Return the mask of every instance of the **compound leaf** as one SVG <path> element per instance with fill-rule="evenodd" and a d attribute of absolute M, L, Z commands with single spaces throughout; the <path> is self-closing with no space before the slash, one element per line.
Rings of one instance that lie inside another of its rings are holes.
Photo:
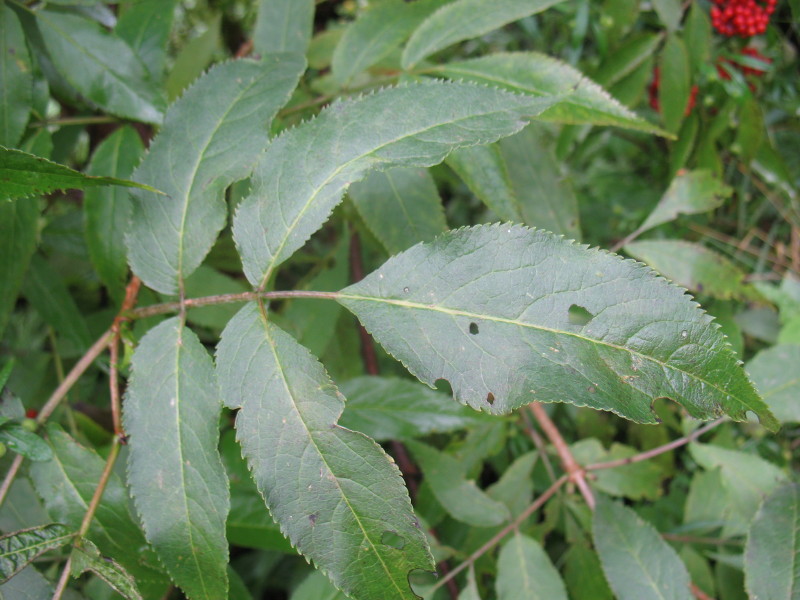
<path fill-rule="evenodd" d="M 447 229 L 447 225 L 441 200 L 435 182 L 426 168 L 395 168 L 384 171 L 374 171 L 368 174 L 365 179 L 351 186 L 348 193 L 365 223 L 390 254 L 398 253 L 421 241 L 429 241 Z"/>
<path fill-rule="evenodd" d="M 132 376 L 125 400 L 124 421 L 126 431 L 130 436 L 128 470 L 129 485 L 147 537 L 175 582 L 191 600 L 226 598 L 228 585 L 226 570 L 228 547 L 225 537 L 225 525 L 229 507 L 228 482 L 217 447 L 219 438 L 218 421 L 221 406 L 214 377 L 213 362 L 195 334 L 176 317 L 164 321 L 145 335 L 134 353 L 132 361 Z"/>
<path fill-rule="evenodd" d="M 335 102 L 314 119 L 276 138 L 266 150 L 254 172 L 253 192 L 239 207 L 234 220 L 234 234 L 248 279 L 253 285 L 264 287 L 277 266 L 299 248 L 323 224 L 350 184 L 363 178 L 370 169 L 385 169 L 395 166 L 430 166 L 441 162 L 449 152 L 459 147 L 491 142 L 521 130 L 527 122 L 557 101 L 561 97 L 533 98 L 467 83 L 427 82 L 381 90 L 372 95 Z"/>
<path fill-rule="evenodd" d="M 70 541 L 74 535 L 71 529 L 61 524 L 48 524 L 11 533 L 0 538 L 0 583 L 4 583 L 42 553 L 61 547 Z"/>
<path fill-rule="evenodd" d="M 161 197 L 143 193 L 135 195 L 131 228 L 127 239 L 131 266 L 136 274 L 150 287 L 167 294 L 177 294 L 181 280 L 190 275 L 202 261 L 225 223 L 226 211 L 223 194 L 228 185 L 247 176 L 257 156 L 268 143 L 271 119 L 288 98 L 305 66 L 304 58 L 296 55 L 269 55 L 261 62 L 237 60 L 214 67 L 188 90 L 168 111 L 164 125 L 134 176 L 137 181 L 148 182 L 167 194 Z"/>
<path fill-rule="evenodd" d="M 756 515 L 749 532 L 745 552 L 745 580 L 750 597 L 762 600 L 793 600 L 800 596 L 800 484 L 790 484 L 779 488 L 767 497 Z"/>
<path fill-rule="evenodd" d="M 356 600 L 411 600 L 417 598 L 408 585 L 409 571 L 433 567 L 424 534 L 416 520 L 398 468 L 372 439 L 336 425 L 345 403 L 321 365 L 304 347 L 264 317 L 256 304 L 249 304 L 234 317 L 223 332 L 217 358 L 220 388 L 230 409 L 240 408 L 236 420 L 237 435 L 258 487 L 284 535 L 343 591 Z"/>
<path fill-rule="evenodd" d="M 678 555 L 661 537 L 654 527 L 640 518 L 633 510 L 599 494 L 593 519 L 593 532 L 594 542 L 608 582 L 619 600 L 688 600 L 692 598 L 689 575 Z"/>
<path fill-rule="evenodd" d="M 109 177 L 89 176 L 65 166 L 19 150 L 0 147 L 0 201 L 23 198 L 39 194 L 46 194 L 57 190 L 76 189 L 84 190 L 92 187 L 113 185 L 145 189 L 155 193 L 160 193 L 152 187 L 131 181 Z"/>
<path fill-rule="evenodd" d="M 523 18 L 543 11 L 563 0 L 497 0 L 488 3 L 482 0 L 457 0 L 438 10 L 420 24 L 411 36 L 403 52 L 402 64 L 405 69 L 410 69 L 422 60 L 438 51 L 458 42 L 479 36 Z"/>
<path fill-rule="evenodd" d="M 58 70 L 71 85 L 88 100 L 115 115 L 158 125 L 162 120 L 165 107 L 165 100 L 150 78 L 149 74 L 140 59 L 124 41 L 95 21 L 72 14 L 41 9 L 35 13 L 41 34 L 51 59 Z"/>
<path fill-rule="evenodd" d="M 443 378 L 449 381 L 457 401 L 499 415 L 534 401 L 565 402 L 611 411 L 640 423 L 658 422 L 651 403 L 667 396 L 680 404 L 694 417 L 706 419 L 725 413 L 740 421 L 752 410 L 766 427 L 776 430 L 778 423 L 752 385 L 714 322 L 690 298 L 642 264 L 570 242 L 546 232 L 513 225 L 484 225 L 452 231 L 427 244 L 420 244 L 393 258 L 363 280 L 339 292 L 338 300 L 355 314 L 380 344 L 422 381 L 430 385 Z"/>
<path fill-rule="evenodd" d="M 315 0 L 260 0 L 253 39 L 255 51 L 262 54 L 287 52 L 305 55 L 312 36 L 315 7 Z"/>
<path fill-rule="evenodd" d="M 498 600 L 567 600 L 567 593 L 561 577 L 539 542 L 527 536 L 517 533 L 501 548 L 498 560 L 498 571 L 496 585 Z"/>
<path fill-rule="evenodd" d="M 32 105 L 32 66 L 21 25 L 17 16 L 4 2 L 0 7 L 0 59 L 0 87 L 3 91 L 0 101 L 0 146 L 16 146 L 24 133 Z"/>
<path fill-rule="evenodd" d="M 667 135 L 663 130 L 649 123 L 621 104 L 599 85 L 568 64 L 543 54 L 532 52 L 514 52 L 510 53 L 499 53 L 464 61 L 454 61 L 431 67 L 425 72 L 453 79 L 471 81 L 499 87 L 512 91 L 534 96 L 548 96 L 562 94 L 571 89 L 571 94 L 541 114 L 540 120 L 574 124 L 585 124 L 622 127 L 662 135 Z"/>

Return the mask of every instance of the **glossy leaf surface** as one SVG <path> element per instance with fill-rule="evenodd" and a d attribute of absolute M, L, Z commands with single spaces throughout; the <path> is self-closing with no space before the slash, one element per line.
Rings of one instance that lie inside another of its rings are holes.
<path fill-rule="evenodd" d="M 13 149 L 0 148 L 0 201 L 11 199 L 25 198 L 33 195 L 44 194 L 59 190 L 74 189 L 84 190 L 92 187 L 114 185 L 146 189 L 156 192 L 154 188 L 138 183 L 110 177 L 89 176 L 62 165 L 28 153 Z"/>
<path fill-rule="evenodd" d="M 724 413 L 742 421 L 751 409 L 769 429 L 779 425 L 753 387 L 721 333 L 689 297 L 643 265 L 563 240 L 551 234 L 511 225 L 474 226 L 445 234 L 429 244 L 420 244 L 393 258 L 365 279 L 343 290 L 337 299 L 357 315 L 373 337 L 422 381 L 431 385 L 441 378 L 449 380 L 457 401 L 499 415 L 535 400 L 545 402 L 567 402 L 611 411 L 641 423 L 658 422 L 651 408 L 654 399 L 668 397 L 682 405 L 694 417 L 707 419 Z M 574 319 L 577 306 L 590 318 Z"/>
<path fill-rule="evenodd" d="M 486 421 L 473 411 L 452 402 L 448 395 L 432 390 L 413 381 L 396 377 L 365 376 L 346 381 L 341 386 L 342 393 L 348 398 L 340 423 L 347 428 L 362 432 L 379 441 L 408 439 L 465 428 Z"/>
<path fill-rule="evenodd" d="M 621 104 L 599 85 L 568 64 L 543 54 L 532 52 L 513 52 L 496 54 L 464 61 L 453 61 L 429 68 L 429 72 L 453 79 L 470 81 L 503 88 L 515 92 L 536 96 L 550 96 L 572 91 L 568 96 L 540 115 L 540 120 L 564 123 L 615 126 L 662 134 L 661 130 L 643 119 Z"/>
<path fill-rule="evenodd" d="M 70 528 L 60 524 L 50 524 L 42 526 L 31 528 L 11 533 L 0 538 L 0 582 L 5 582 L 41 554 L 49 550 L 56 549 L 68 543 L 73 538 L 73 533 Z"/>
<path fill-rule="evenodd" d="M 162 189 L 166 196 L 158 197 L 151 194 L 134 195 L 134 209 L 128 241 L 130 262 L 133 270 L 147 285 L 163 293 L 177 294 L 181 280 L 191 274 L 202 261 L 226 221 L 226 207 L 223 200 L 224 189 L 233 182 L 247 176 L 256 158 L 268 142 L 270 121 L 288 98 L 305 66 L 304 58 L 292 55 L 270 55 L 261 63 L 245 60 L 224 63 L 212 69 L 188 90 L 168 111 L 164 125 L 145 158 L 134 174 L 135 179 Z"/>
<path fill-rule="evenodd" d="M 630 242 L 624 246 L 625 252 L 647 264 L 673 282 L 694 292 L 708 295 L 721 299 L 758 299 L 758 294 L 744 282 L 746 273 L 725 256 L 700 244 L 682 240 L 673 240 L 660 239 Z"/>
<path fill-rule="evenodd" d="M 97 22 L 72 14 L 47 10 L 36 11 L 38 26 L 50 56 L 59 73 L 82 95 L 93 103 L 118 116 L 148 123 L 159 124 L 162 120 L 166 102 L 151 79 L 141 60 L 125 42 L 114 34 L 106 30 Z"/>
<path fill-rule="evenodd" d="M 519 131 L 526 123 L 555 102 L 554 98 L 530 98 L 471 84 L 430 82 L 385 89 L 371 95 L 335 102 L 314 119 L 285 133 L 273 141 L 262 156 L 253 176 L 253 192 L 239 207 L 234 220 L 234 234 L 248 280 L 255 286 L 264 287 L 276 267 L 294 253 L 327 219 L 349 185 L 362 178 L 372 169 L 382 170 L 395 166 L 429 166 L 439 163 L 455 148 L 490 142 Z M 298 164 L 314 165 L 308 169 L 297 168 Z M 451 102 L 454 96 L 461 100 L 456 105 Z"/>
<path fill-rule="evenodd" d="M 32 104 L 32 66 L 23 31 L 18 18 L 8 5 L 4 3 L 0 8 L 0 69 L 0 87 L 3 91 L 0 100 L 0 146 L 16 146 L 20 140 L 27 124 Z"/>
<path fill-rule="evenodd" d="M 499 525 L 508 520 L 510 515 L 506 506 L 490 497 L 473 482 L 467 479 L 464 465 L 453 456 L 420 442 L 407 440 L 406 444 L 422 470 L 433 494 L 452 517 L 461 522 L 476 527 L 490 527 Z"/>
<path fill-rule="evenodd" d="M 425 538 L 416 520 L 399 470 L 376 443 L 366 436 L 336 425 L 345 402 L 313 355 L 265 318 L 254 303 L 243 308 L 224 330 L 218 350 L 217 362 L 220 386 L 230 409 L 240 408 L 236 420 L 237 438 L 271 513 L 291 543 L 328 575 L 337 587 L 356 600 L 416 599 L 406 580 L 411 570 L 433 568 Z M 402 540 L 390 546 L 391 538 Z"/>
<path fill-rule="evenodd" d="M 124 407 L 124 424 L 129 440 L 128 482 L 147 537 L 173 579 L 190 599 L 216 600 L 227 596 L 227 577 L 228 547 L 225 537 L 225 523 L 229 508 L 228 483 L 217 447 L 219 437 L 218 420 L 221 409 L 211 358 L 194 333 L 183 326 L 178 318 L 170 318 L 151 330 L 139 343 L 132 360 L 133 374 L 126 395 Z"/>
<path fill-rule="evenodd" d="M 780 487 L 766 499 L 756 515 L 749 532 L 745 552 L 745 568 L 746 584 L 750 597 L 762 600 L 793 600 L 800 596 L 800 485 L 795 483 Z"/>
<path fill-rule="evenodd" d="M 48 429 L 48 438 L 55 456 L 51 461 L 32 464 L 30 469 L 31 479 L 51 518 L 70 526 L 74 532 L 79 528 L 104 469 L 105 461 L 97 453 L 78 444 L 59 428 L 51 425 Z M 142 591 L 149 597 L 161 597 L 169 584 L 169 580 L 161 571 L 161 567 L 134 520 L 130 510 L 128 492 L 118 475 L 112 473 L 87 535 L 88 539 L 96 544 L 104 554 L 112 556 L 126 567 L 136 578 Z"/>
<path fill-rule="evenodd" d="M 457 0 L 437 10 L 414 31 L 403 52 L 402 65 L 408 70 L 427 57 L 455 43 L 482 35 L 507 24 L 542 11 L 558 3 L 563 0 L 499 0 L 489 3 L 479 0 Z"/>
<path fill-rule="evenodd" d="M 396 254 L 421 241 L 431 241 L 434 237 L 447 229 L 442 203 L 435 182 L 426 168 L 396 168 L 385 171 L 374 171 L 367 175 L 365 179 L 352 185 L 349 189 L 349 195 L 365 223 L 390 254 Z"/>
<path fill-rule="evenodd" d="M 122 188 L 107 187 L 88 189 L 84 196 L 85 235 L 90 257 L 100 278 L 116 300 L 120 301 L 123 295 L 128 273 L 127 254 L 124 238 L 131 216 L 131 200 L 128 192 Z M 116 130 L 98 146 L 87 169 L 87 173 L 94 175 L 106 174 L 115 177 L 128 178 L 140 160 L 144 147 L 136 130 L 126 125 Z"/>
<path fill-rule="evenodd" d="M 800 375 L 797 371 L 797 366 L 800 362 L 800 345 L 792 344 L 782 344 L 761 351 L 747 363 L 747 370 L 768 406 L 775 416 L 782 422 L 800 422 Z"/>
<path fill-rule="evenodd" d="M 498 571 L 496 585 L 498 600 L 567 600 L 567 593 L 562 579 L 539 542 L 517 532 L 502 546 L 498 559 Z"/>
<path fill-rule="evenodd" d="M 593 532 L 594 542 L 608 582 L 619 600 L 690 600 L 692 596 L 689 587 L 690 581 L 688 572 L 676 553 L 661 537 L 653 526 L 641 519 L 633 510 L 599 495 L 593 519 Z"/>

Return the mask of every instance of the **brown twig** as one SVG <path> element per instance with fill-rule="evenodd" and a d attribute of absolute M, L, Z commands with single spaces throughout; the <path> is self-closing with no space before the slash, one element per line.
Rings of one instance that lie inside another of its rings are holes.
<path fill-rule="evenodd" d="M 693 583 L 690 582 L 690 590 L 697 600 L 715 600 L 710 596 L 708 595 L 699 588 Z"/>
<path fill-rule="evenodd" d="M 17 454 L 14 458 L 3 480 L 2 485 L 0 485 L 0 505 L 1 507 L 21 466 L 24 459 L 21 454 Z"/>
<path fill-rule="evenodd" d="M 125 296 L 119 313 L 115 318 L 111 328 L 112 337 L 109 343 L 110 359 L 110 369 L 109 380 L 112 418 L 115 436 L 121 439 L 124 435 L 121 419 L 121 406 L 118 379 L 118 369 L 119 347 L 122 323 L 128 319 L 122 315 L 135 307 L 141 283 L 140 279 L 134 275 L 126 288 Z"/>
<path fill-rule="evenodd" d="M 533 402 L 528 406 L 547 437 L 555 448 L 570 481 L 575 483 L 590 509 L 594 511 L 595 503 L 594 496 L 586 480 L 584 469 L 578 464 L 558 429 L 547 414 L 543 406 L 537 402 Z"/>
<path fill-rule="evenodd" d="M 235 54 L 235 58 L 239 59 L 245 57 L 250 54 L 253 49 L 254 44 L 252 39 L 248 39 L 240 46 Z"/>
<path fill-rule="evenodd" d="M 587 465 L 583 470 L 588 471 L 613 468 L 640 462 L 654 457 L 685 445 L 694 441 L 705 433 L 715 428 L 726 420 L 721 418 L 707 424 L 691 433 L 666 444 L 632 456 L 615 460 Z"/>
<path fill-rule="evenodd" d="M 450 580 L 481 557 L 499 543 L 505 536 L 519 528 L 521 524 L 549 500 L 568 480 L 568 476 L 565 475 L 557 480 L 516 518 L 471 555 L 463 562 L 435 584 L 430 591 L 432 592 L 446 584 Z"/>

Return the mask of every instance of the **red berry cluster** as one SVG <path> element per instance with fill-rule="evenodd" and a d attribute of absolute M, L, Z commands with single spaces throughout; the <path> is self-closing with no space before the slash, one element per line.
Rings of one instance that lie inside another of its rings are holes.
<path fill-rule="evenodd" d="M 728 59 L 724 59 L 717 64 L 717 71 L 721 78 L 729 81 L 731 77 L 728 65 L 736 68 L 746 75 L 760 76 L 765 73 L 765 69 L 759 69 L 747 66 Z M 748 47 L 741 50 L 741 54 L 747 56 L 754 58 L 765 64 L 765 67 L 773 61 L 760 53 L 756 48 Z"/>
<path fill-rule="evenodd" d="M 658 112 L 660 112 L 659 92 L 660 84 L 660 69 L 657 65 L 653 71 L 653 79 L 649 87 L 649 102 L 651 107 Z M 684 116 L 688 116 L 690 114 L 696 103 L 696 99 L 699 89 L 697 85 L 693 85 L 690 91 L 690 93 L 685 110 Z"/>
<path fill-rule="evenodd" d="M 770 15 L 774 12 L 778 0 L 764 0 L 760 3 L 755 0 L 713 0 L 714 4 L 710 11 L 712 23 L 716 30 L 726 36 L 732 36 L 749 37 L 764 33 L 766 30 Z"/>

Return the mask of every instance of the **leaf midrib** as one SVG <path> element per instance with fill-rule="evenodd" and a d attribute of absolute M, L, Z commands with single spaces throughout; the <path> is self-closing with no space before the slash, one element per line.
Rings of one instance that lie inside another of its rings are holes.
<path fill-rule="evenodd" d="M 404 597 L 404 593 L 395 580 L 372 539 L 368 534 L 357 512 L 353 507 L 341 486 L 338 478 L 328 464 L 323 453 L 318 446 L 295 401 L 295 396 L 291 390 L 282 364 L 267 322 L 262 312 L 258 317 L 262 324 L 266 340 L 278 368 L 283 385 L 288 397 L 291 398 L 291 404 L 310 441 L 328 472 L 333 476 L 333 480 L 349 510 L 361 530 L 365 540 L 370 544 L 372 551 L 381 564 L 385 572 L 399 594 L 400 598 Z"/>
<path fill-rule="evenodd" d="M 43 539 L 33 544 L 25 545 L 16 549 L 12 549 L 9 547 L 8 551 L 0 553 L 0 560 L 11 559 L 12 555 L 34 552 L 43 546 L 50 546 L 54 543 L 61 546 L 65 541 L 70 539 L 76 535 L 73 532 L 52 538 Z M 29 531 L 28 533 L 36 535 L 38 531 Z M 10 537 L 3 541 L 11 541 Z M 46 528 L 43 528 L 39 531 L 42 531 Z M 54 548 L 58 546 L 51 546 Z"/>
<path fill-rule="evenodd" d="M 453 316 L 460 316 L 491 321 L 572 337 L 590 343 L 607 347 L 634 355 L 662 367 L 687 376 L 714 389 L 724 396 L 730 396 L 758 415 L 759 411 L 734 394 L 699 376 L 681 369 L 676 366 L 623 346 L 584 336 L 576 333 L 512 319 L 437 306 L 428 305 L 415 302 L 350 294 L 339 292 L 336 296 L 337 300 L 349 300 L 377 302 L 414 309 L 439 312 Z"/>

